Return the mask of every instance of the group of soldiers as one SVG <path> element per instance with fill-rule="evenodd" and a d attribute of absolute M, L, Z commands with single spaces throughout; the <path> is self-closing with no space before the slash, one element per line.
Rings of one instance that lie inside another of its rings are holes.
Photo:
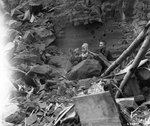
<path fill-rule="evenodd" d="M 81 54 L 79 48 L 75 48 L 77 49 L 73 50 L 72 55 L 70 58 L 70 62 L 71 62 L 73 66 L 78 64 L 80 62 L 86 59 L 95 59 L 95 53 L 96 55 L 100 55 L 100 54 L 104 56 L 108 61 L 111 61 L 113 59 L 111 54 L 110 51 L 109 52 L 106 48 L 106 42 L 104 41 L 100 41 L 99 43 L 99 47 L 94 53 L 89 50 L 89 47 L 88 43 L 83 43 L 83 45 L 81 47 Z"/>

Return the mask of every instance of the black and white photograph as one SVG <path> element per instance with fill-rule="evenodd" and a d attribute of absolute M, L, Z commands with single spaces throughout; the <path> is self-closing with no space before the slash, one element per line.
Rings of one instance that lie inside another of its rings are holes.
<path fill-rule="evenodd" d="M 150 126 L 150 0 L 0 0 L 0 126 Z"/>

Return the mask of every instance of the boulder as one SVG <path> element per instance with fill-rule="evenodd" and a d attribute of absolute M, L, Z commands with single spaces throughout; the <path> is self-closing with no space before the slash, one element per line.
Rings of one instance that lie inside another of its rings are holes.
<path fill-rule="evenodd" d="M 20 124 L 25 118 L 25 113 L 19 112 L 14 112 L 16 113 L 9 115 L 11 116 L 6 117 L 5 120 L 6 122 L 16 124 Z"/>
<path fill-rule="evenodd" d="M 72 69 L 66 74 L 68 75 L 66 75 L 69 80 L 81 79 L 90 78 L 94 76 L 99 76 L 101 72 L 102 68 L 102 67 L 97 60 L 93 59 L 87 59 L 80 62 L 80 63 L 72 67 Z"/>
<path fill-rule="evenodd" d="M 58 55 L 56 56 L 51 56 L 49 60 L 49 65 L 55 65 L 53 66 L 64 68 L 67 72 L 70 68 L 71 70 L 71 64 L 67 57 L 62 55 Z"/>
<path fill-rule="evenodd" d="M 34 28 L 33 29 L 35 32 L 38 39 L 39 39 L 44 43 L 45 43 L 46 46 L 48 46 L 53 42 L 54 42 L 56 38 L 53 32 L 45 27 L 41 26 L 40 27 Z"/>

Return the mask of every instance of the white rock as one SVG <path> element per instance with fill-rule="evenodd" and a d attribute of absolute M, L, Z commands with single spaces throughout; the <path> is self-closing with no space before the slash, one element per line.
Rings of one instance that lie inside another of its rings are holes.
<path fill-rule="evenodd" d="M 19 111 L 19 108 L 16 103 L 9 103 L 5 108 L 5 110 L 2 115 L 3 117 L 4 118 L 5 118 L 11 115 L 12 114 L 16 113 L 15 112 Z"/>

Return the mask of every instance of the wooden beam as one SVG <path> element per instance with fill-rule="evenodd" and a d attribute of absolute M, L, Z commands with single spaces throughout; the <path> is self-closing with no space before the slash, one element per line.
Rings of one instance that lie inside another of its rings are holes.
<path fill-rule="evenodd" d="M 143 31 L 141 31 L 141 32 L 132 43 L 118 58 L 111 64 L 108 68 L 101 76 L 102 77 L 109 75 L 111 71 L 112 71 L 119 65 L 131 54 L 132 54 L 133 51 L 144 41 L 145 35 L 147 31 L 150 26 L 150 20 L 145 27 Z"/>
<path fill-rule="evenodd" d="M 133 73 L 134 73 L 140 62 L 146 53 L 149 48 L 150 44 L 150 32 L 146 37 L 141 47 L 136 56 L 134 61 L 133 62 L 131 67 L 124 77 L 122 83 L 121 81 L 120 87 L 119 87 L 121 91 L 122 91 L 124 87 L 128 82 L 128 81 Z M 118 90 L 115 97 L 119 97 L 120 93 Z"/>

